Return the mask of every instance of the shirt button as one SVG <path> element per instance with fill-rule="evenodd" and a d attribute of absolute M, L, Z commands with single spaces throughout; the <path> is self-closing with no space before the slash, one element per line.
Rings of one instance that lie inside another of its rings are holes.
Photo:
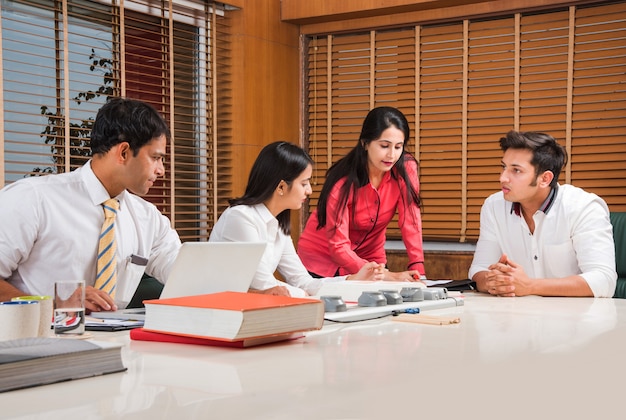
<path fill-rule="evenodd" d="M 371 223 L 374 223 L 374 219 L 372 218 L 370 219 Z"/>
<path fill-rule="evenodd" d="M 534 257 L 534 260 L 538 260 L 538 258 L 536 254 Z"/>

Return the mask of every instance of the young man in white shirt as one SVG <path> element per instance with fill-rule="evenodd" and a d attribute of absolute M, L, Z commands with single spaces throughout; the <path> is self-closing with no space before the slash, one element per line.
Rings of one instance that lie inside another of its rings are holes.
<path fill-rule="evenodd" d="M 9 300 L 13 297 L 25 295 L 53 295 L 55 280 L 86 280 L 86 309 L 90 311 L 111 310 L 125 307 L 134 293 L 144 272 L 165 282 L 181 244 L 179 237 L 167 218 L 152 204 L 137 196 L 146 194 L 157 178 L 164 175 L 163 161 L 170 132 L 165 121 L 154 108 L 140 101 L 113 97 L 98 111 L 91 134 L 92 159 L 79 169 L 67 173 L 22 179 L 0 190 L 0 300 Z M 117 276 L 114 297 L 95 286 L 99 237 L 104 219 L 103 202 L 109 199 L 116 199 L 120 206 L 115 219 L 116 255 L 114 260 Z"/>
<path fill-rule="evenodd" d="M 468 277 L 476 282 L 479 291 L 501 296 L 523 296 L 528 295 L 613 297 L 616 285 L 614 245 L 608 207 L 601 197 L 570 185 L 558 185 L 558 179 L 561 169 L 567 163 L 567 153 L 552 136 L 543 133 L 511 131 L 499 141 L 503 154 L 500 181 L 502 189 L 487 198 L 481 210 L 479 239 Z"/>

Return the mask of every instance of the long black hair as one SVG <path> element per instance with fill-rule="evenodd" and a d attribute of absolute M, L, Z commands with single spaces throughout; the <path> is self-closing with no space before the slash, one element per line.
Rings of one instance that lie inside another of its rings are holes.
<path fill-rule="evenodd" d="M 313 160 L 303 149 L 296 145 L 285 141 L 279 141 L 267 145 L 262 149 L 255 161 L 250 172 L 245 192 L 241 197 L 229 200 L 230 206 L 243 205 L 254 205 L 262 203 L 271 197 L 282 180 L 291 188 L 292 183 L 309 165 L 313 165 Z M 290 209 L 286 209 L 276 216 L 281 229 L 286 235 L 290 235 Z"/>
<path fill-rule="evenodd" d="M 369 112 L 364 121 L 359 139 L 355 147 L 345 156 L 331 166 L 326 173 L 326 179 L 321 191 L 317 209 L 318 230 L 326 225 L 328 196 L 336 183 L 343 178 L 347 178 L 341 189 L 339 197 L 339 209 L 345 209 L 350 191 L 364 186 L 370 183 L 367 163 L 368 159 L 365 146 L 371 142 L 379 139 L 384 131 L 392 126 L 398 129 L 404 133 L 404 144 L 401 156 L 391 170 L 391 176 L 397 180 L 402 179 L 406 186 L 406 207 L 412 203 L 420 204 L 419 194 L 413 187 L 407 174 L 405 163 L 406 159 L 415 160 L 411 155 L 406 153 L 406 147 L 410 137 L 408 121 L 402 112 L 392 107 L 376 107 Z M 356 207 L 356 194 L 353 194 L 353 212 Z"/>

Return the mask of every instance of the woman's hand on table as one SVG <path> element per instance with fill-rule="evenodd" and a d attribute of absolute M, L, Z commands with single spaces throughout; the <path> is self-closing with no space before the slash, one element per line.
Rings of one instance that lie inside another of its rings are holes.
<path fill-rule="evenodd" d="M 384 280 L 385 273 L 385 269 L 384 264 L 380 264 L 375 262 L 366 262 L 356 274 L 347 275 L 346 280 L 358 280 L 379 281 Z"/>
<path fill-rule="evenodd" d="M 410 270 L 399 272 L 392 272 L 388 270 L 385 270 L 384 281 L 398 281 L 403 282 L 401 281 L 412 282 L 421 282 L 421 273 L 417 270 Z"/>

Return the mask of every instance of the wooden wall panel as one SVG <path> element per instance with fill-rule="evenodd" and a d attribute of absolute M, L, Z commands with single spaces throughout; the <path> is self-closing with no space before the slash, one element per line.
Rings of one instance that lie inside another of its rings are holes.
<path fill-rule="evenodd" d="M 467 279 L 468 273 L 473 257 L 473 252 L 465 251 L 452 252 L 450 251 L 431 251 L 425 250 L 424 255 L 425 265 L 428 279 L 433 280 L 451 279 L 456 280 Z M 390 271 L 405 271 L 408 261 L 408 257 L 405 251 L 401 250 L 387 250 L 387 266 Z"/>
<path fill-rule="evenodd" d="M 299 29 L 297 25 L 283 22 L 279 19 L 280 13 L 280 0 L 256 0 L 245 2 L 242 9 L 232 12 L 233 26 L 233 136 L 234 147 L 233 152 L 235 170 L 233 174 L 233 190 L 235 195 L 241 195 L 245 188 L 249 171 L 262 146 L 277 140 L 285 140 L 297 143 L 299 138 Z"/>

